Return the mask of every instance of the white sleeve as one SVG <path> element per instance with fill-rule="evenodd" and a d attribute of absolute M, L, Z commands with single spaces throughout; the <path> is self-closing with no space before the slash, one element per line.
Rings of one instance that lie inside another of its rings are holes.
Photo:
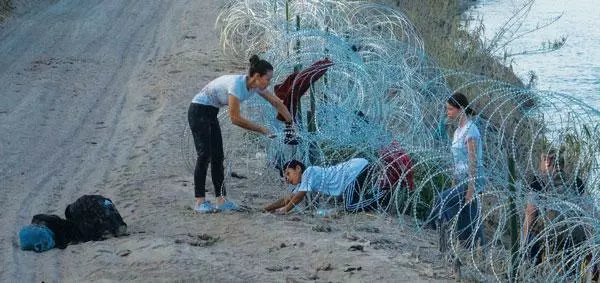
<path fill-rule="evenodd" d="M 228 94 L 237 97 L 240 101 L 241 102 L 246 100 L 250 98 L 254 91 L 255 90 L 250 90 L 250 91 L 246 89 L 246 83 L 245 76 L 241 76 L 234 79 L 236 80 L 230 83 L 230 87 L 228 89 Z"/>
<path fill-rule="evenodd" d="M 474 141 L 479 142 L 481 139 L 480 133 L 476 125 L 474 123 L 472 124 L 471 124 L 467 130 L 466 135 L 465 134 L 466 138 L 467 141 L 471 139 L 476 140 Z"/>
<path fill-rule="evenodd" d="M 298 187 L 296 191 L 301 192 L 308 192 L 312 191 L 313 188 L 311 186 L 313 180 L 312 168 L 307 168 L 305 172 L 304 172 L 302 176 L 302 180 Z"/>
<path fill-rule="evenodd" d="M 243 97 L 241 97 L 242 92 L 243 94 L 241 87 L 243 86 L 239 83 L 234 83 L 227 89 L 228 95 L 232 95 L 239 99 L 241 101 L 243 101 Z"/>

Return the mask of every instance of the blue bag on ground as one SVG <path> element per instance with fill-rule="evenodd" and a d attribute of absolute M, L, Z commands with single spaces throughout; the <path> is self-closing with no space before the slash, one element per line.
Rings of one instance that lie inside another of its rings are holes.
<path fill-rule="evenodd" d="M 37 252 L 43 252 L 53 248 L 55 246 L 54 235 L 50 229 L 45 226 L 41 225 L 30 224 L 30 225 L 23 226 L 19 232 L 19 240 L 20 246 L 22 250 L 33 250 Z"/>

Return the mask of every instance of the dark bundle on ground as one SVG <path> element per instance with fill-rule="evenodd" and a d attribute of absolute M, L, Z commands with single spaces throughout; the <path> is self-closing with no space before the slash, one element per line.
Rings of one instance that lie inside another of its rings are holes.
<path fill-rule="evenodd" d="M 105 232 L 109 232 L 117 237 L 126 234 L 127 225 L 123 220 L 121 216 L 111 200 L 100 195 L 84 195 L 71 204 L 66 207 L 65 214 L 66 218 L 76 223 L 78 230 L 81 232 L 83 241 L 96 240 L 103 240 Z"/>
<path fill-rule="evenodd" d="M 72 221 L 63 219 L 56 215 L 42 214 L 38 214 L 33 216 L 31 224 L 36 224 L 43 225 L 47 227 L 54 233 L 54 237 L 55 243 L 57 248 L 64 249 L 70 243 L 76 243 L 82 240 L 82 233 L 78 229 L 76 223 Z"/>

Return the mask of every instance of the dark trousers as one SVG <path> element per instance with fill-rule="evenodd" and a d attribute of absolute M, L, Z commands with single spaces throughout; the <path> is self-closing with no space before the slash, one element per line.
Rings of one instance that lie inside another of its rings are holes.
<path fill-rule="evenodd" d="M 449 189 L 442 192 L 436 197 L 429 217 L 429 221 L 439 220 L 442 223 L 451 223 L 457 217 L 456 222 L 455 231 L 459 238 L 464 244 L 468 244 L 469 237 L 475 237 L 475 243 L 479 242 L 482 246 L 484 242 L 483 228 L 479 212 L 479 201 L 474 194 L 471 202 L 465 204 L 465 198 L 467 187 L 462 186 Z M 443 229 L 443 227 L 436 227 L 439 229 Z"/>
<path fill-rule="evenodd" d="M 389 191 L 385 190 L 381 190 L 372 185 L 371 179 L 375 169 L 373 165 L 369 164 L 360 172 L 353 183 L 346 189 L 344 198 L 345 208 L 348 211 L 354 212 L 363 211 L 367 211 L 375 209 L 380 205 L 382 200 L 384 200 Z"/>
<path fill-rule="evenodd" d="M 226 191 L 223 185 L 224 179 L 224 168 L 223 164 L 224 158 L 223 144 L 221 131 L 217 115 L 220 109 L 212 106 L 191 103 L 188 112 L 188 121 L 193 137 L 197 155 L 197 160 L 194 175 L 194 181 L 195 197 L 200 198 L 205 197 L 205 185 L 207 172 L 209 162 L 211 165 L 211 173 L 212 181 L 215 191 L 215 197 L 226 196 Z"/>

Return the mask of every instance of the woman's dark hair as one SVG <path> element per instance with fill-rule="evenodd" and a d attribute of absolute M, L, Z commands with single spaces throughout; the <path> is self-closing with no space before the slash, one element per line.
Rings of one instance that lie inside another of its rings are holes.
<path fill-rule="evenodd" d="M 266 74 L 266 73 L 273 70 L 273 67 L 268 61 L 261 59 L 256 55 L 252 55 L 249 60 L 250 61 L 250 65 L 248 73 L 249 76 L 255 75 L 253 74 L 258 73 L 262 76 Z"/>
<path fill-rule="evenodd" d="M 469 102 L 467 97 L 463 94 L 459 92 L 455 92 L 447 101 L 447 103 L 454 107 L 458 109 L 462 109 L 465 113 L 466 115 L 471 116 L 475 115 L 477 113 L 469 107 Z"/>
<path fill-rule="evenodd" d="M 283 169 L 284 171 L 289 168 L 295 169 L 298 166 L 300 166 L 302 172 L 304 172 L 306 167 L 305 166 L 303 163 L 297 160 L 294 159 L 289 161 L 284 164 Z"/>

